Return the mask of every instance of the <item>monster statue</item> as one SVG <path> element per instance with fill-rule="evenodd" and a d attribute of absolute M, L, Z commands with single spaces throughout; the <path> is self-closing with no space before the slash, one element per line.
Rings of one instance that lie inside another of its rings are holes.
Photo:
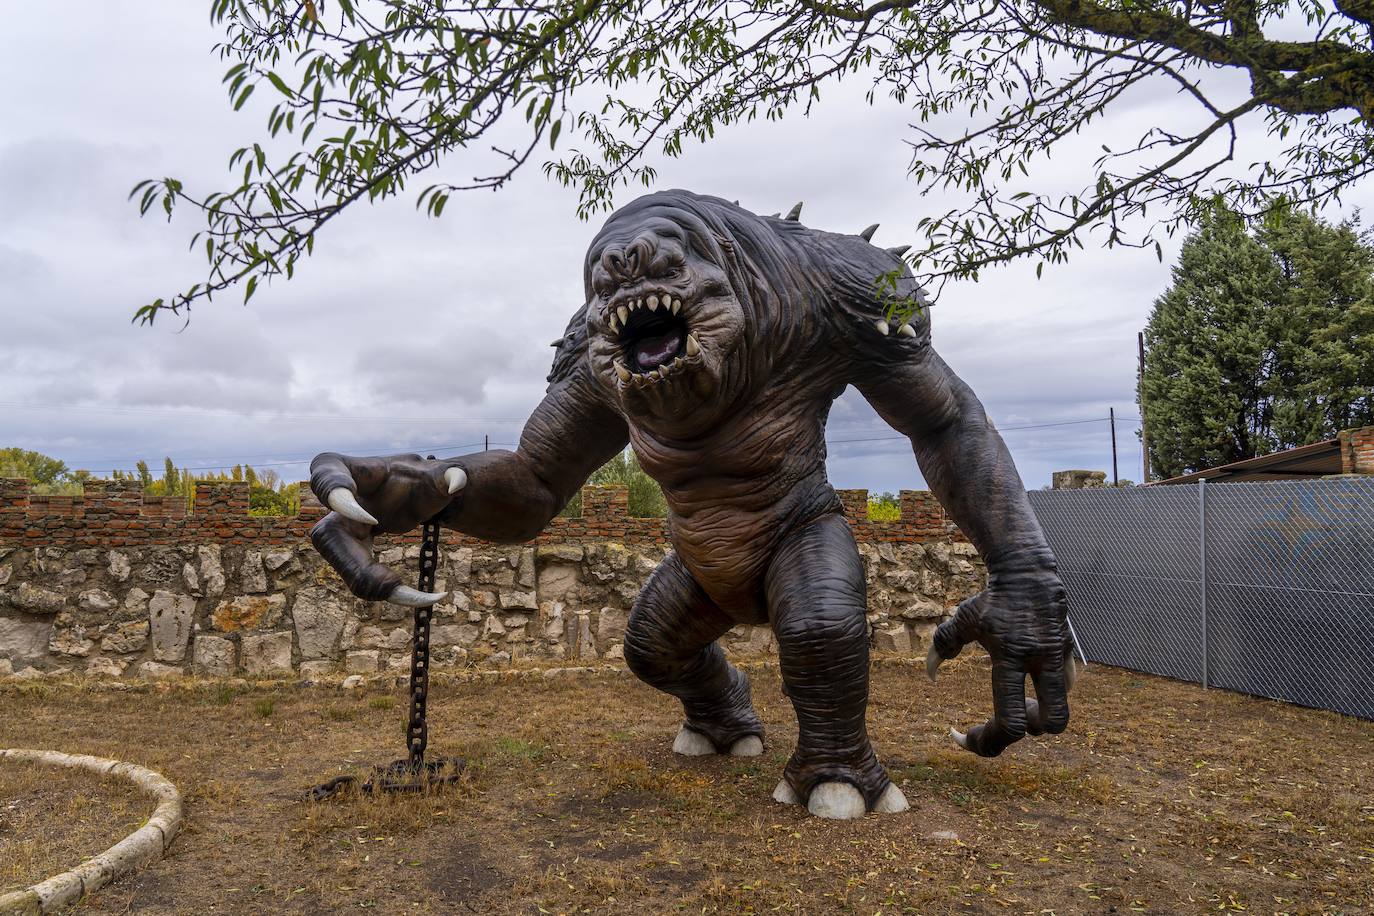
<path fill-rule="evenodd" d="M 873 228 L 852 236 L 812 230 L 799 221 L 800 205 L 784 218 L 760 217 L 722 199 L 675 190 L 641 197 L 613 214 L 591 244 L 584 266 L 585 301 L 558 342 L 546 395 L 524 427 L 518 448 L 432 461 L 413 455 L 365 458 L 323 453 L 312 462 L 312 489 L 333 510 L 311 531 L 314 544 L 357 596 L 416 606 L 444 597 L 412 589 L 372 557 L 374 534 L 407 532 L 437 515 L 442 525 L 481 539 L 513 543 L 536 537 L 597 467 L 629 445 L 666 495 L 673 548 L 646 582 L 631 612 L 623 645 L 627 665 L 640 679 L 682 701 L 686 717 L 672 747 L 682 755 L 762 753 L 764 729 L 752 706 L 749 679 L 726 660 L 716 640 L 736 624 L 768 624 L 775 634 L 783 684 L 798 719 L 800 737 L 773 796 L 827 818 L 902 811 L 908 803 L 882 767 L 866 733 L 869 651 L 865 572 L 839 500 L 826 478 L 824 430 L 830 405 L 851 384 L 887 422 L 910 439 L 925 480 L 986 561 L 989 584 L 936 630 L 927 673 L 975 640 L 991 655 L 994 713 L 986 723 L 952 735 L 961 748 L 993 757 L 1026 734 L 1061 733 L 1069 719 L 1067 696 L 1074 674 L 1062 582 L 1008 451 L 975 396 L 933 350 L 925 311 L 895 325 L 885 320 L 891 300 L 924 301 L 899 254 L 869 244 Z M 1028 675 L 1037 697 L 1025 696 Z"/>

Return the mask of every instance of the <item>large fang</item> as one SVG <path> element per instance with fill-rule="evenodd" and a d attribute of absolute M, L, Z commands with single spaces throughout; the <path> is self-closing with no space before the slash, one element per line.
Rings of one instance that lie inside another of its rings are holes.
<path fill-rule="evenodd" d="M 656 311 L 658 307 L 659 303 L 658 297 L 655 295 L 650 295 L 647 300 L 647 305 L 650 311 Z"/>
<path fill-rule="evenodd" d="M 697 355 L 700 351 L 700 347 L 696 339 L 694 334 L 688 334 L 686 345 L 686 353 L 689 357 Z"/>
<path fill-rule="evenodd" d="M 614 365 L 617 375 L 622 382 L 627 382 L 631 379 L 631 374 L 625 366 L 620 361 L 616 361 Z"/>
<path fill-rule="evenodd" d="M 342 516 L 361 523 L 374 526 L 379 524 L 378 520 L 359 505 L 354 492 L 339 486 L 328 494 L 327 501 L 330 508 Z"/>
<path fill-rule="evenodd" d="M 616 311 L 622 326 L 626 324 L 628 320 L 628 310 L 624 305 L 617 307 Z"/>
<path fill-rule="evenodd" d="M 681 301 L 675 298 L 672 302 L 672 310 L 673 314 L 677 314 L 681 308 Z"/>

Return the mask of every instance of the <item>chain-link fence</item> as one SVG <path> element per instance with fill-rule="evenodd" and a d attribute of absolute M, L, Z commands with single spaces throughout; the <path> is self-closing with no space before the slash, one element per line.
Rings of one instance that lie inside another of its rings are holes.
<path fill-rule="evenodd" d="M 1322 480 L 1184 485 L 1127 489 L 1032 491 L 1030 499 L 1057 557 L 1068 594 L 1071 619 L 1087 659 L 1374 719 L 1374 478 L 1335 478 Z"/>

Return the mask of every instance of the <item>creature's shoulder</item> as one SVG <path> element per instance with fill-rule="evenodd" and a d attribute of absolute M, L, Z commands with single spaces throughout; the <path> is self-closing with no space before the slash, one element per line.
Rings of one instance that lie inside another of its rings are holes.
<path fill-rule="evenodd" d="M 875 343 L 886 337 L 906 347 L 923 346 L 929 342 L 929 308 L 931 300 L 912 274 L 903 256 L 909 247 L 883 248 L 869 243 L 875 225 L 854 236 L 814 230 L 808 231 L 806 248 L 811 270 L 823 277 L 818 287 L 825 291 L 825 306 L 844 329 L 846 335 L 861 341 Z"/>

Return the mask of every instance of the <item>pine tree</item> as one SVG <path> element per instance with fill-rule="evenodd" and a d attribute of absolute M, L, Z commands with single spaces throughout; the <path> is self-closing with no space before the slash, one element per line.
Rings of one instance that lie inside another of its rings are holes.
<path fill-rule="evenodd" d="M 1168 290 L 1156 300 L 1146 329 L 1147 355 L 1140 393 L 1150 434 L 1150 465 L 1164 478 L 1263 454 L 1273 450 L 1272 413 L 1266 390 L 1267 364 L 1270 353 L 1266 324 L 1270 310 L 1282 291 L 1282 276 L 1269 252 L 1246 232 L 1242 219 L 1218 206 L 1204 217 L 1198 229 L 1185 240 Z"/>
<path fill-rule="evenodd" d="M 1287 448 L 1334 437 L 1340 430 L 1374 423 L 1374 255 L 1357 219 L 1333 226 L 1298 210 L 1278 211 L 1257 236 L 1272 253 L 1285 279 L 1285 293 L 1270 322 L 1275 354 L 1268 387 L 1274 403 L 1274 431 L 1279 447 Z"/>

